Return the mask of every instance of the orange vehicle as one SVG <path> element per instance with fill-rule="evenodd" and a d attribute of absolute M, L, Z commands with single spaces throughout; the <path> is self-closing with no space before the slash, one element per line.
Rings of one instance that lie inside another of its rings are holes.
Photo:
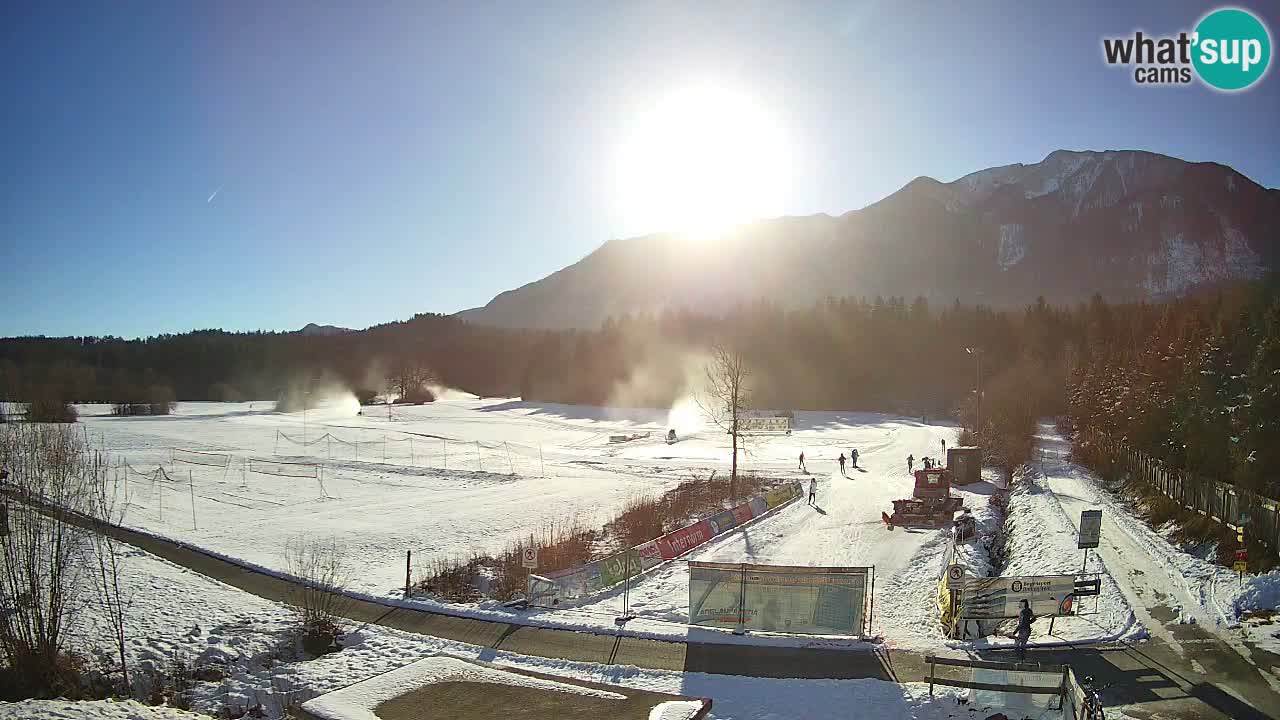
<path fill-rule="evenodd" d="M 912 497 L 908 499 L 893 500 L 893 515 L 882 512 L 882 520 L 890 531 L 896 526 L 916 526 L 941 527 L 951 523 L 955 512 L 963 508 L 963 499 L 949 494 L 952 478 L 950 471 L 944 468 L 928 468 L 914 471 L 915 484 Z"/>

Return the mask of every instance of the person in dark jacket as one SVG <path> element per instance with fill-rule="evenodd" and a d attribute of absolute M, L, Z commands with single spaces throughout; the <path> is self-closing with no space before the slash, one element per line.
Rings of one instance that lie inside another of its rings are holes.
<path fill-rule="evenodd" d="M 846 474 L 846 459 L 843 453 L 841 453 L 838 459 L 839 467 L 841 474 L 844 475 Z"/>
<path fill-rule="evenodd" d="M 1029 606 L 1029 602 L 1025 598 L 1022 602 L 1022 608 L 1019 613 L 1017 626 L 1015 632 L 1015 647 L 1019 657 L 1019 661 L 1025 661 L 1026 655 L 1026 649 L 1031 631 L 1032 624 L 1036 619 Z"/>

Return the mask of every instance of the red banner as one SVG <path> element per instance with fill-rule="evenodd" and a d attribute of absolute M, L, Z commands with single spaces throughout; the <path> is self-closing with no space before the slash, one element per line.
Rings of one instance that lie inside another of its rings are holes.
<path fill-rule="evenodd" d="M 732 508 L 735 524 L 740 525 L 752 519 L 754 515 L 753 510 L 749 502 Z"/>
<path fill-rule="evenodd" d="M 707 521 L 703 520 L 688 526 L 681 528 L 661 537 L 656 540 L 658 548 L 664 560 L 674 559 L 710 539 L 713 535 L 711 527 Z"/>

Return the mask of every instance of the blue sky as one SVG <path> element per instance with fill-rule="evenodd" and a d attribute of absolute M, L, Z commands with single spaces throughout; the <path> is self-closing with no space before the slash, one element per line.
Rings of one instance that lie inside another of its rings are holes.
<path fill-rule="evenodd" d="M 1265 186 L 1280 187 L 1280 80 L 1275 69 L 1252 91 L 1227 96 L 1199 87 L 1136 88 L 1128 71 L 1102 63 L 1101 36 L 1186 30 L 1214 4 L 1165 2 L 1005 3 L 663 3 L 189 3 L 5 3 L 0 10 L 0 89 L 0 267 L 4 267 L 0 334 L 108 334 L 138 336 L 196 328 L 293 329 L 314 321 L 358 328 L 426 311 L 453 313 L 573 263 L 607 240 L 661 229 L 661 218 L 626 212 L 630 188 L 617 183 L 618 148 L 648 101 L 691 80 L 729 85 L 749 94 L 786 132 L 790 175 L 769 206 L 769 214 L 841 213 L 873 202 L 922 174 L 946 181 L 988 166 L 1040 160 L 1053 149 L 1144 149 L 1230 165 Z M 1275 4 L 1241 3 L 1264 19 L 1275 37 L 1280 21 Z"/>

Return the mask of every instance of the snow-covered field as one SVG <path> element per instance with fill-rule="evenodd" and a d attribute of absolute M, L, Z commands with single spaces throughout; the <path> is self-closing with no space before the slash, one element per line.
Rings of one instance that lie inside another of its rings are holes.
<path fill-rule="evenodd" d="M 727 469 L 728 437 L 699 425 L 689 412 L 548 405 L 499 400 L 464 399 L 393 408 L 390 421 L 385 410 L 336 401 L 305 413 L 275 413 L 271 403 L 183 403 L 168 417 L 115 418 L 100 406 L 81 409 L 89 440 L 130 465 L 121 471 L 116 493 L 129 499 L 124 523 L 268 568 L 283 570 L 281 550 L 290 537 L 333 534 L 360 564 L 354 591 L 390 600 L 404 583 L 404 552 L 411 549 L 416 561 L 499 548 L 518 537 L 573 515 L 599 524 L 637 494 L 659 493 L 690 477 Z M 762 435 L 752 438 L 743 468 L 785 479 L 818 478 L 818 508 L 800 502 L 720 538 L 691 554 L 688 559 L 817 565 L 875 565 L 874 635 L 903 646 L 929 646 L 941 639 L 934 618 L 933 594 L 948 536 L 944 530 L 885 529 L 879 517 L 893 499 L 911 496 L 912 480 L 906 469 L 907 454 L 942 456 L 942 441 L 955 442 L 955 426 L 873 413 L 798 412 L 792 435 Z M 687 637 L 687 566 L 677 560 L 655 569 L 631 588 L 631 609 L 638 617 L 627 631 L 666 637 Z M 615 588 L 566 609 L 524 617 L 526 622 L 612 630 L 623 599 Z M 958 492 L 983 520 L 991 487 L 982 483 Z M 324 480 L 245 471 L 256 467 L 304 476 L 312 467 L 269 465 L 271 460 L 319 465 Z M 842 476 L 834 459 L 857 447 L 860 465 Z M 162 464 L 173 482 L 144 477 Z M 650 434 L 623 444 L 610 442 L 610 435 Z M 220 453 L 232 457 L 228 468 L 181 462 L 221 462 Z M 667 428 L 676 427 L 680 442 L 665 443 Z M 173 447 L 216 455 L 173 454 Z M 808 474 L 796 467 L 803 450 Z"/>
<path fill-rule="evenodd" d="M 500 549 L 513 539 L 570 517 L 600 524 L 636 495 L 660 493 L 685 479 L 727 469 L 728 437 L 698 425 L 692 412 L 551 405 L 468 398 L 422 405 L 360 410 L 352 401 L 333 402 L 305 413 L 276 413 L 272 403 L 184 403 L 169 417 L 115 418 L 103 407 L 82 407 L 83 429 L 91 441 L 130 466 L 120 470 L 116 493 L 129 499 L 124 523 L 270 569 L 285 570 L 281 551 L 288 539 L 302 535 L 332 535 L 347 548 L 359 568 L 353 591 L 398 603 L 406 550 L 412 550 L 418 569 L 434 558 Z M 945 530 L 885 529 L 879 514 L 912 490 L 904 458 L 942 455 L 942 441 L 956 442 L 955 426 L 871 413 L 798 412 L 792 435 L 757 435 L 749 446 L 743 469 L 785 479 L 818 480 L 817 508 L 798 501 L 649 572 L 630 587 L 628 633 L 674 639 L 866 648 L 855 640 L 732 634 L 686 626 L 689 574 L 684 560 L 876 567 L 871 637 L 891 646 L 925 650 L 949 645 L 936 621 L 934 592 L 949 538 Z M 1125 559 L 1104 549 L 1090 555 L 1088 571 L 1102 577 L 1102 597 L 1081 601 L 1088 614 L 1036 627 L 1036 639 L 1046 643 L 1140 637 L 1155 623 L 1135 600 L 1135 590 L 1170 593 L 1168 605 L 1189 622 L 1232 628 L 1238 611 L 1272 603 L 1280 585 L 1271 575 L 1238 587 L 1231 574 L 1173 546 L 1100 490 L 1091 475 L 1069 462 L 1065 443 L 1046 425 L 1039 440 L 1045 452 L 1033 478 L 1013 495 L 1008 575 L 1071 573 L 1081 569 L 1074 533 L 1081 508 L 1104 508 L 1104 537 L 1124 538 L 1131 548 Z M 547 626 L 617 632 L 613 621 L 624 610 L 621 586 L 555 609 L 515 613 L 490 603 L 450 607 L 451 611 Z M 994 531 L 997 520 L 987 501 L 994 485 L 986 482 L 955 490 L 979 519 L 980 536 Z M 981 543 L 968 543 L 956 553 L 975 575 L 989 571 Z M 834 458 L 857 447 L 860 467 L 841 474 Z M 318 467 L 323 479 L 249 472 L 248 468 L 305 475 Z M 173 482 L 144 477 L 162 464 Z M 680 442 L 665 443 L 667 428 L 676 427 Z M 615 444 L 610 435 L 649 435 Z M 228 468 L 182 462 L 218 462 L 229 456 Z M 215 454 L 203 456 L 172 452 L 176 448 Z M 1264 629 L 1255 640 L 1277 644 Z M 802 450 L 809 473 L 796 468 Z M 1165 573 L 1169 583 L 1150 582 Z"/>
<path fill-rule="evenodd" d="M 192 696 L 192 710 L 221 717 L 225 707 L 237 711 L 260 704 L 266 718 L 280 717 L 283 709 L 437 654 L 567 678 L 616 686 L 621 694 L 630 688 L 714 699 L 713 719 L 762 720 L 844 717 L 854 708 L 874 718 L 935 720 L 974 717 L 975 704 L 957 705 L 954 700 L 961 691 L 939 687 L 932 699 L 924 683 L 897 684 L 878 680 L 780 680 L 652 670 L 522 656 L 372 625 L 351 628 L 342 651 L 311 660 L 292 659 L 286 650 L 294 624 L 290 611 L 278 604 L 246 593 L 136 550 L 125 559 L 122 583 L 126 596 L 132 598 L 127 628 L 130 655 L 136 677 L 145 663 L 161 664 L 178 653 L 197 666 L 216 665 L 225 674 L 221 680 L 196 682 Z M 150 708 L 131 702 L 98 702 L 30 701 L 22 703 L 0 703 L 0 719 L 63 718 L 70 720 L 190 720 L 193 715 L 166 708 Z M 109 648 L 109 627 L 90 624 L 83 637 Z"/>

